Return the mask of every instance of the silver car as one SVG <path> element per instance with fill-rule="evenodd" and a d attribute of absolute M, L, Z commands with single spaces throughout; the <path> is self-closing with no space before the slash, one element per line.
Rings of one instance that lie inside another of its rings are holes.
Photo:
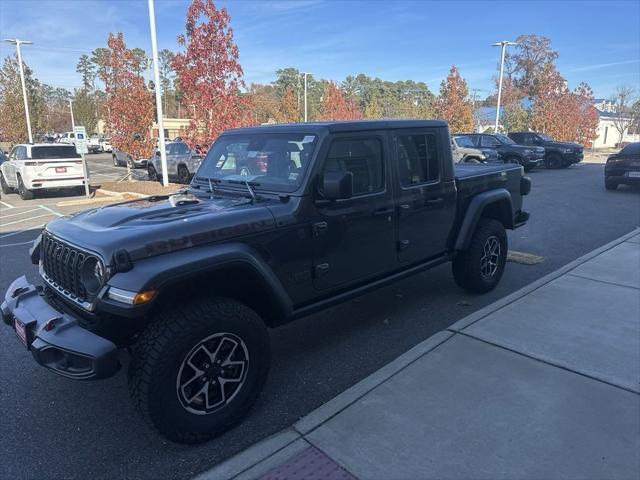
<path fill-rule="evenodd" d="M 189 182 L 199 167 L 202 160 L 203 156 L 198 154 L 182 141 L 174 141 L 165 143 L 167 164 L 167 171 L 169 178 L 185 184 Z M 158 150 L 155 155 L 149 161 L 147 165 L 148 174 L 150 179 L 160 181 L 162 178 L 162 173 L 160 151 Z"/>
<path fill-rule="evenodd" d="M 497 159 L 497 152 L 493 151 L 489 153 L 475 147 L 471 140 L 467 136 L 456 135 L 451 137 L 452 154 L 454 163 L 483 163 L 490 160 L 491 153 L 495 154 L 495 158 Z"/>

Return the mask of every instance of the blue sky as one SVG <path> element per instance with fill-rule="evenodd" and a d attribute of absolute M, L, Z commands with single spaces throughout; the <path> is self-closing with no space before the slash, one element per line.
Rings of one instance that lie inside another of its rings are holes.
<path fill-rule="evenodd" d="M 620 1 L 392 1 L 284 0 L 268 1 L 240 0 L 215 2 L 229 10 L 246 82 L 268 82 L 273 80 L 277 69 L 292 66 L 312 72 L 318 77 L 340 81 L 348 74 L 363 73 L 389 80 L 411 79 L 424 82 L 436 93 L 451 64 L 456 64 L 472 88 L 482 89 L 479 96 L 490 94 L 500 50 L 489 45 L 503 39 L 512 40 L 520 34 L 533 33 L 550 37 L 553 46 L 560 54 L 557 64 L 572 88 L 583 80 L 591 85 L 597 97 L 607 97 L 621 84 L 634 86 L 640 94 L 640 0 Z M 81 79 L 74 69 L 79 56 L 105 44 L 108 32 L 122 31 L 129 47 L 140 47 L 150 52 L 147 2 L 143 0 L 48 1 L 42 0 L 0 0 L 0 34 L 2 38 L 17 37 L 34 41 L 34 46 L 23 46 L 23 56 L 41 81 L 66 88 L 78 87 Z M 183 31 L 188 0 L 156 0 L 159 48 L 177 49 L 176 36 Z M 2 58 L 15 50 L 11 45 L 3 43 L 0 48 Z"/>

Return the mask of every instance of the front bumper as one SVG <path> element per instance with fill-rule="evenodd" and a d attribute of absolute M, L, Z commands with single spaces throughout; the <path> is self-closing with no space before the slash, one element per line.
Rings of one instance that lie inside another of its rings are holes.
<path fill-rule="evenodd" d="M 523 158 L 524 161 L 522 166 L 533 167 L 540 165 L 544 160 L 544 154 L 532 154 L 534 155 L 524 156 Z"/>
<path fill-rule="evenodd" d="M 23 275 L 11 284 L 0 307 L 2 319 L 5 323 L 20 332 L 24 331 L 24 337 L 17 335 L 31 352 L 36 362 L 60 375 L 74 379 L 91 380 L 111 377 L 121 368 L 117 359 L 117 348 L 114 343 L 81 327 L 73 315 L 59 311 L 50 305 L 44 298 L 40 289 L 30 284 Z"/>

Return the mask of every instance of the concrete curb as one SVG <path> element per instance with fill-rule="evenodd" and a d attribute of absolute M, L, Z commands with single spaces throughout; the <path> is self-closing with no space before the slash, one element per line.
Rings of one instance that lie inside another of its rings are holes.
<path fill-rule="evenodd" d="M 437 333 L 423 341 L 391 362 L 303 417 L 287 429 L 255 444 L 245 450 L 197 476 L 195 480 L 239 480 L 243 479 L 252 480 L 261 476 L 282 463 L 309 445 L 303 437 L 345 409 L 384 382 L 420 358 L 429 353 L 477 321 L 525 296 L 606 251 L 640 234 L 640 227 L 631 232 L 597 249 L 590 252 L 513 293 L 463 318 L 445 330 Z"/>

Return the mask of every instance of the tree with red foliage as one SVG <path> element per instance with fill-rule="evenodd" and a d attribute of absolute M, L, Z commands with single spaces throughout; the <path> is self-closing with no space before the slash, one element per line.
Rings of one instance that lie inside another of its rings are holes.
<path fill-rule="evenodd" d="M 599 122 L 599 117 L 596 109 L 594 106 L 594 101 L 593 92 L 589 85 L 582 81 L 574 92 L 578 116 L 578 120 L 576 132 L 575 141 L 586 146 L 591 145 L 597 136 L 597 129 Z"/>
<path fill-rule="evenodd" d="M 300 112 L 296 94 L 293 87 L 287 86 L 280 102 L 279 111 L 276 119 L 280 123 L 291 123 L 300 121 Z"/>
<path fill-rule="evenodd" d="M 155 147 L 155 140 L 151 138 L 151 129 L 154 118 L 154 106 L 152 93 L 146 88 L 144 79 L 138 73 L 140 69 L 140 60 L 125 45 L 123 33 L 109 34 L 106 52 L 100 66 L 100 76 L 106 86 L 106 92 L 107 98 L 105 104 L 107 127 L 110 133 L 112 146 L 130 155 L 133 159 L 148 158 L 153 154 Z"/>
<path fill-rule="evenodd" d="M 193 0 L 187 12 L 186 27 L 186 34 L 177 36 L 178 43 L 186 47 L 186 51 L 176 55 L 172 65 L 177 75 L 177 83 L 183 95 L 182 103 L 188 106 L 193 113 L 189 126 L 185 130 L 186 142 L 192 145 L 209 145 L 226 129 L 252 124 L 249 97 L 241 96 L 240 89 L 244 86 L 243 71 L 238 61 L 239 53 L 233 39 L 233 32 L 229 25 L 230 17 L 225 8 L 217 9 L 212 0 Z"/>
<path fill-rule="evenodd" d="M 578 142 L 584 145 L 588 145 L 595 139 L 598 122 L 598 117 L 593 104 L 593 95 L 589 86 L 583 82 L 573 93 L 568 89 L 565 81 L 553 64 L 549 62 L 545 66 L 535 85 L 537 94 L 534 100 L 532 111 L 532 124 L 533 130 L 545 133 L 557 140 Z"/>
<path fill-rule="evenodd" d="M 353 120 L 362 118 L 362 113 L 354 100 L 345 98 L 335 82 L 331 81 L 326 83 L 323 94 L 321 105 L 321 109 L 320 120 Z"/>
<path fill-rule="evenodd" d="M 466 81 L 461 77 L 456 66 L 453 64 L 446 79 L 441 83 L 439 95 L 435 101 L 434 110 L 436 118 L 446 120 L 449 124 L 449 128 L 451 132 L 465 132 L 472 131 L 474 127 L 474 115 L 472 102 L 468 97 L 468 89 Z"/>

